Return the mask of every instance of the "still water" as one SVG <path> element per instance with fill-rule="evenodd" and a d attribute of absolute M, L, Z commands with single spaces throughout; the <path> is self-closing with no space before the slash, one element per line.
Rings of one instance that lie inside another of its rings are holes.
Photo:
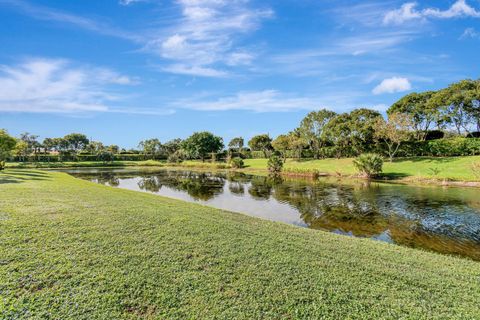
<path fill-rule="evenodd" d="M 480 261 L 480 190 L 463 188 L 421 187 L 404 185 L 357 182 L 346 183 L 337 181 L 325 180 L 312 181 L 297 179 L 293 180 L 273 181 L 269 178 L 238 173 L 213 173 L 171 170 L 141 171 L 129 169 L 83 169 L 66 171 L 76 177 L 115 187 L 154 193 L 160 195 L 198 203 L 275 221 L 357 237 L 364 237 L 416 248 L 468 257 Z"/>

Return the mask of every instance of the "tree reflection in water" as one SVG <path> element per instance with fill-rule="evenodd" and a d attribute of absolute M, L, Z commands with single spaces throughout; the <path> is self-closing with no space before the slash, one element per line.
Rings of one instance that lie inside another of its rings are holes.
<path fill-rule="evenodd" d="M 95 182 L 106 185 L 109 185 L 113 187 L 118 187 L 120 183 L 120 179 L 119 178 L 115 173 L 111 172 L 101 172 L 100 174 L 96 176 L 96 180 Z"/>
<path fill-rule="evenodd" d="M 207 201 L 214 198 L 217 195 L 223 193 L 223 189 L 225 184 L 225 178 L 208 173 L 185 172 L 181 171 L 168 171 L 152 176 L 144 176 L 138 183 L 139 189 L 154 192 L 158 192 L 163 185 L 177 191 L 181 191 L 185 192 L 192 197 L 197 200 Z"/>
<path fill-rule="evenodd" d="M 282 221 L 282 205 L 288 206 L 290 212 L 296 212 L 308 227 L 359 237 L 368 237 L 412 247 L 416 247 L 446 253 L 459 254 L 480 260 L 480 200 L 477 194 L 479 190 L 461 189 L 425 188 L 399 185 L 356 183 L 343 184 L 325 180 L 313 182 L 295 179 L 285 181 L 236 173 L 225 174 L 184 171 L 173 171 L 164 170 L 153 172 L 94 172 L 75 175 L 100 183 L 116 186 L 131 188 L 131 184 L 122 186 L 121 182 L 131 179 L 136 182 L 138 189 L 160 194 L 164 188 L 185 193 L 196 200 L 208 202 L 220 197 L 229 210 L 242 212 L 242 208 L 247 206 L 271 219 Z M 241 197 L 241 201 L 229 201 L 232 196 Z"/>

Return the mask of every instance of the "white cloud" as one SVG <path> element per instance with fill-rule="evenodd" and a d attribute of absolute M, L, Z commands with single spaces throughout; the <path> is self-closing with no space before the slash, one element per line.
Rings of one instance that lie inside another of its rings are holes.
<path fill-rule="evenodd" d="M 377 86 L 372 90 L 373 94 L 377 95 L 387 93 L 391 93 L 402 92 L 406 91 L 411 90 L 412 87 L 410 81 L 406 78 L 397 77 L 393 77 L 391 78 L 385 79 Z"/>
<path fill-rule="evenodd" d="M 128 6 L 139 2 L 145 2 L 148 0 L 119 0 L 119 4 L 124 6 Z"/>
<path fill-rule="evenodd" d="M 404 4 L 398 9 L 393 10 L 386 13 L 383 20 L 383 24 L 391 24 L 398 25 L 409 21 L 430 18 L 437 18 L 444 19 L 466 17 L 480 18 L 480 12 L 468 4 L 467 4 L 466 0 L 457 0 L 451 7 L 446 10 L 442 10 L 437 8 L 427 8 L 423 10 L 418 10 L 416 9 L 418 5 L 416 2 L 409 2 Z"/>
<path fill-rule="evenodd" d="M 422 19 L 422 14 L 414 9 L 418 5 L 413 2 L 409 2 L 411 3 L 406 3 L 401 6 L 401 8 L 390 11 L 386 14 L 383 20 L 384 24 L 401 24 L 407 21 L 418 19 Z"/>
<path fill-rule="evenodd" d="M 442 11 L 436 8 L 428 8 L 423 11 L 424 16 L 430 16 L 439 18 L 443 18 L 468 17 L 473 17 L 480 18 L 480 12 L 474 8 L 467 4 L 465 0 L 457 0 L 448 10 Z"/>
<path fill-rule="evenodd" d="M 177 108 L 178 107 L 202 111 L 216 111 L 239 110 L 245 110 L 259 112 L 280 112 L 296 110 L 309 110 L 314 109 L 319 106 L 313 99 L 309 98 L 297 97 L 285 94 L 275 90 L 263 90 L 265 91 L 243 92 L 237 93 L 236 95 L 209 100 L 193 101 L 183 100 L 176 103 Z"/>
<path fill-rule="evenodd" d="M 255 56 L 244 48 L 238 48 L 235 44 L 238 37 L 256 29 L 262 20 L 272 16 L 273 12 L 269 9 L 253 9 L 248 6 L 249 0 L 179 0 L 178 2 L 181 12 L 181 16 L 171 29 L 161 30 L 167 34 L 150 40 L 145 47 L 146 50 L 156 53 L 166 60 L 171 62 L 170 66 L 162 69 L 172 73 L 194 75 L 208 77 L 217 77 L 226 75 L 226 70 L 216 70 L 223 65 L 230 67 L 249 64 Z"/>
<path fill-rule="evenodd" d="M 189 75 L 207 77 L 219 78 L 226 77 L 228 74 L 224 71 L 212 68 L 205 67 L 199 66 L 192 66 L 181 64 L 175 64 L 162 68 L 163 71 L 176 74 L 185 75 Z"/>
<path fill-rule="evenodd" d="M 172 73 L 210 77 L 226 76 L 227 69 L 250 64 L 256 56 L 251 49 L 237 45 L 239 38 L 257 29 L 263 20 L 273 16 L 273 10 L 252 8 L 249 0 L 179 0 L 175 1 L 180 14 L 172 19 L 170 15 L 167 19 L 168 23 L 161 27 L 135 32 L 115 27 L 105 22 L 91 19 L 44 6 L 34 4 L 21 0 L 0 0 L 0 5 L 6 5 L 36 19 L 71 25 L 100 34 L 129 40 L 141 45 L 143 50 L 157 55 L 164 59 L 162 70 Z M 119 4 L 127 6 L 139 2 L 154 2 L 149 0 L 119 0 Z"/>
<path fill-rule="evenodd" d="M 111 25 L 62 11 L 43 6 L 31 4 L 22 0 L 1 0 L 0 5 L 7 5 L 35 19 L 40 20 L 64 23 L 68 24 L 87 30 L 101 34 L 120 38 L 138 42 L 141 41 L 142 37 L 133 33 L 113 27 Z"/>
<path fill-rule="evenodd" d="M 480 32 L 476 31 L 476 29 L 474 28 L 467 28 L 463 33 L 460 38 L 460 39 L 475 38 L 480 38 Z"/>
<path fill-rule="evenodd" d="M 31 59 L 21 64 L 13 67 L 0 65 L 0 110 L 6 112 L 58 113 L 95 112 L 105 112 L 114 110 L 106 104 L 119 98 L 109 92 L 107 86 L 116 85 L 134 84 L 136 82 L 125 75 L 121 75 L 109 69 L 89 67 L 74 67 L 70 61 L 59 59 Z"/>

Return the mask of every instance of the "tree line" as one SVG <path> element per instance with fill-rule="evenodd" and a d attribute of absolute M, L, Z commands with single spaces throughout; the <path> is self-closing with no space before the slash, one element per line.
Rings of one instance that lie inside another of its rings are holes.
<path fill-rule="evenodd" d="M 467 139 L 480 137 L 480 80 L 462 80 L 440 90 L 408 94 L 388 108 L 385 119 L 379 111 L 360 107 L 344 114 L 325 109 L 310 112 L 293 131 L 280 135 L 274 139 L 267 134 L 255 135 L 246 144 L 243 137 L 235 137 L 225 146 L 223 139 L 209 132 L 197 132 L 185 139 L 176 139 L 163 143 L 158 139 L 154 138 L 141 141 L 136 149 L 123 149 L 115 145 L 107 146 L 97 141 L 90 141 L 84 134 L 73 133 L 60 138 L 45 138 L 42 142 L 38 142 L 38 136 L 26 133 L 17 138 L 10 137 L 5 130 L 0 130 L 0 162 L 13 158 L 18 161 L 80 160 L 85 159 L 101 161 L 127 160 L 166 159 L 171 162 L 179 162 L 185 159 L 225 159 L 255 157 L 268 157 L 275 151 L 283 157 L 305 158 L 350 157 L 372 152 L 384 155 L 392 159 L 399 154 L 406 156 L 480 154 L 480 144 L 477 139 Z M 429 143 L 435 139 L 442 142 Z"/>

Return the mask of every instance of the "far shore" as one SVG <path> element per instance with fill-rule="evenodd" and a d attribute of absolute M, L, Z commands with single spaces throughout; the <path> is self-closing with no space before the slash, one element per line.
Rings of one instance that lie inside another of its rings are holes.
<path fill-rule="evenodd" d="M 463 187 L 480 187 L 480 180 L 471 169 L 471 164 L 480 161 L 480 156 L 472 156 L 468 157 L 455 157 L 443 158 L 423 157 L 396 159 L 393 163 L 385 162 L 383 173 L 377 178 L 371 180 L 377 182 L 391 182 L 395 183 Z M 187 161 L 180 163 L 168 163 L 164 161 L 147 160 L 143 161 L 118 161 L 106 163 L 96 161 L 86 162 L 16 163 L 8 163 L 7 168 L 32 168 L 51 169 L 74 168 L 120 168 L 124 167 L 178 169 L 205 170 L 226 170 L 251 174 L 264 175 L 268 174 L 267 165 L 267 159 L 245 159 L 245 167 L 240 169 L 234 169 L 224 162 L 214 162 Z M 340 180 L 365 179 L 358 176 L 352 164 L 352 158 L 339 159 L 303 160 L 287 159 L 281 176 L 292 178 L 305 178 L 316 179 L 322 177 L 336 178 Z"/>

